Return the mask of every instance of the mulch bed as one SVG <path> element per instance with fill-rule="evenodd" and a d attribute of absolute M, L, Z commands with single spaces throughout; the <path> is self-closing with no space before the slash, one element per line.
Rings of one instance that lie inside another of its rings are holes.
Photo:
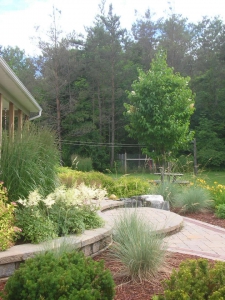
<path fill-rule="evenodd" d="M 112 273 L 114 277 L 114 280 L 116 284 L 116 295 L 114 299 L 115 300 L 151 300 L 153 295 L 155 295 L 163 293 L 163 289 L 162 282 L 164 279 L 169 278 L 169 271 L 167 274 L 163 273 L 159 273 L 154 281 L 155 282 L 150 281 L 134 282 L 129 278 L 125 277 L 118 277 L 118 272 L 121 266 L 119 263 L 112 262 L 109 255 L 108 255 L 107 251 L 94 258 L 95 260 L 99 260 L 103 259 L 105 262 L 105 267 L 109 269 Z M 199 259 L 199 256 L 189 255 L 178 253 L 168 253 L 169 255 L 167 262 L 170 269 L 174 268 L 178 269 L 181 262 L 187 259 Z M 213 263 L 213 261 L 209 260 L 208 261 Z"/>
<path fill-rule="evenodd" d="M 168 277 L 170 275 L 163 273 L 158 275 L 156 280 L 153 282 L 144 281 L 142 282 L 134 282 L 130 280 L 130 278 L 118 276 L 118 272 L 122 266 L 120 264 L 113 261 L 110 258 L 107 251 L 95 257 L 94 260 L 99 260 L 104 259 L 105 263 L 105 267 L 109 269 L 113 274 L 116 285 L 116 295 L 114 300 L 151 300 L 153 295 L 163 293 L 162 280 Z M 191 218 L 224 228 L 225 228 L 225 220 L 219 219 L 211 212 L 206 212 L 202 213 L 185 214 L 185 217 Z M 169 253 L 168 260 L 168 265 L 172 268 L 179 268 L 180 263 L 187 259 L 199 259 L 199 257 L 197 256 L 178 253 Z M 4 288 L 5 283 L 0 282 L 0 291 Z M 208 261 L 212 262 L 211 260 Z"/>

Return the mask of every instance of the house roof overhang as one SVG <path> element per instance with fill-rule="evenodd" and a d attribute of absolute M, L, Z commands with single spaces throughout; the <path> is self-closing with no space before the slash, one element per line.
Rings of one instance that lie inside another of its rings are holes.
<path fill-rule="evenodd" d="M 12 70 L 4 60 L 4 59 L 0 57 L 0 92 L 3 98 L 3 109 L 9 109 L 9 102 L 14 104 L 15 109 L 19 109 L 23 111 L 26 115 L 30 116 L 35 114 L 36 116 L 29 119 L 33 119 L 41 116 L 42 109 L 32 95 L 18 78 Z"/>

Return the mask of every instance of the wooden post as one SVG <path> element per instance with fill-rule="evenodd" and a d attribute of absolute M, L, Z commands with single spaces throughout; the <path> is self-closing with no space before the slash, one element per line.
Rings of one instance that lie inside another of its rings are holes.
<path fill-rule="evenodd" d="M 163 167 L 159 167 L 161 175 L 161 183 L 165 182 L 164 181 L 164 168 Z"/>
<path fill-rule="evenodd" d="M 127 172 L 127 154 L 125 151 L 124 157 L 124 161 L 125 175 Z"/>
<path fill-rule="evenodd" d="M 2 114 L 3 110 L 3 98 L 1 92 L 0 95 L 0 148 L 2 144 L 2 122 L 3 112 Z"/>
<path fill-rule="evenodd" d="M 14 132 L 14 113 L 15 115 L 14 110 L 14 105 L 11 101 L 9 104 L 9 135 L 13 140 Z"/>
<path fill-rule="evenodd" d="M 194 173 L 197 177 L 198 172 L 197 159 L 197 149 L 196 142 L 196 138 L 194 138 Z"/>
<path fill-rule="evenodd" d="M 17 113 L 18 115 L 18 131 L 21 135 L 22 131 L 23 115 L 21 110 L 19 109 Z"/>

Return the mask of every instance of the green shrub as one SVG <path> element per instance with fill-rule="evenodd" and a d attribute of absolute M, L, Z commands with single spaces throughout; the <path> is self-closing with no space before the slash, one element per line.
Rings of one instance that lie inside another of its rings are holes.
<path fill-rule="evenodd" d="M 83 219 L 83 221 L 85 225 L 85 229 L 90 229 L 99 228 L 103 226 L 104 224 L 104 222 L 102 218 L 97 214 L 95 209 L 93 209 L 93 207 L 89 205 L 85 205 L 81 207 L 80 213 Z"/>
<path fill-rule="evenodd" d="M 78 184 L 83 183 L 88 186 L 93 186 L 105 188 L 106 188 L 109 194 L 111 190 L 114 185 L 114 180 L 110 177 L 102 173 L 93 171 L 89 172 L 84 172 L 73 170 L 70 168 L 63 167 L 59 167 L 58 170 L 58 175 L 61 182 L 64 185 L 68 188 L 75 186 L 73 185 L 75 184 L 80 185 Z"/>
<path fill-rule="evenodd" d="M 164 295 L 154 296 L 153 299 L 156 300 L 198 300 L 207 299 L 211 300 L 215 300 L 224 299 L 225 295 L 225 290 L 224 286 L 225 282 L 225 262 L 217 262 L 214 266 L 210 265 L 206 259 L 200 259 L 196 260 L 188 260 L 182 263 L 178 271 L 174 270 L 173 271 L 170 279 L 164 281 Z"/>
<path fill-rule="evenodd" d="M 115 194 L 118 198 L 122 198 L 149 193 L 148 192 L 150 188 L 148 181 L 144 181 L 143 179 L 132 176 L 123 176 L 117 179 L 113 179 L 107 175 L 99 172 L 83 172 L 72 170 L 68 168 L 59 168 L 59 177 L 62 183 L 68 187 L 72 187 L 74 184 L 78 184 L 83 183 L 88 186 L 95 186 L 103 188 L 107 190 L 108 195 Z"/>
<path fill-rule="evenodd" d="M 62 300 L 102 300 L 113 299 L 114 293 L 114 284 L 111 273 L 107 270 L 104 269 L 103 261 L 99 262 L 95 262 L 93 259 L 84 257 L 83 253 L 79 252 L 74 252 L 64 253 L 58 257 L 51 252 L 46 252 L 48 253 L 38 255 L 33 258 L 28 259 L 8 280 L 5 287 L 6 296 L 2 296 L 4 300 L 32 300 L 36 299 L 55 300 L 59 299 Z"/>
<path fill-rule="evenodd" d="M 70 234 L 81 234 L 85 229 L 85 224 L 82 216 L 79 209 L 77 207 L 71 206 L 66 206 L 63 202 L 59 201 L 56 201 L 58 202 L 54 204 L 49 211 L 49 217 L 56 227 L 56 231 L 58 236 L 64 236 Z"/>
<path fill-rule="evenodd" d="M 164 200 L 169 202 L 171 207 L 175 206 L 174 205 L 175 199 L 177 195 L 181 192 L 181 188 L 179 185 L 172 183 L 168 182 L 164 182 L 157 185 L 155 187 L 151 192 L 158 195 L 162 195 Z"/>
<path fill-rule="evenodd" d="M 3 251 L 11 247 L 14 243 L 16 237 L 21 230 L 21 229 L 15 226 L 14 209 L 15 211 L 16 203 L 13 202 L 9 204 L 7 203 L 8 199 L 7 190 L 3 185 L 3 182 L 0 182 L 0 251 Z"/>
<path fill-rule="evenodd" d="M 174 206 L 181 209 L 184 213 L 194 212 L 201 211 L 205 209 L 209 209 L 213 205 L 213 201 L 208 199 L 210 199 L 210 195 L 209 191 L 201 187 L 197 186 L 191 186 L 183 191 L 183 193 L 181 193 L 176 196 Z"/>
<path fill-rule="evenodd" d="M 209 189 L 211 193 L 212 197 L 212 198 L 214 201 L 215 207 L 221 204 L 225 204 L 225 186 L 221 184 L 219 184 L 216 182 L 214 182 L 214 183 Z"/>
<path fill-rule="evenodd" d="M 15 212 L 16 218 L 15 224 L 22 229 L 22 231 L 17 238 L 34 243 L 38 243 L 58 236 L 62 236 L 70 234 L 80 234 L 86 229 L 97 228 L 103 226 L 103 221 L 97 213 L 98 207 L 98 201 L 105 197 L 106 190 L 101 189 L 91 188 L 84 185 L 85 184 L 80 184 L 79 186 L 67 189 L 64 187 L 58 187 L 55 191 L 44 198 L 36 191 L 31 192 L 28 197 L 29 198 L 24 200 L 20 199 L 18 201 L 18 207 Z M 95 202 L 91 202 L 94 198 Z"/>
<path fill-rule="evenodd" d="M 1 178 L 4 182 L 7 188 L 10 201 L 19 199 L 20 198 L 26 198 L 30 192 L 38 188 L 43 195 L 46 195 L 53 191 L 57 183 L 57 179 L 56 166 L 59 162 L 59 154 L 55 142 L 55 137 L 54 133 L 45 128 L 39 128 L 33 124 L 28 123 L 22 130 L 22 134 L 19 132 L 15 132 L 13 141 L 5 131 L 3 134 L 1 150 Z"/>
<path fill-rule="evenodd" d="M 18 235 L 18 239 L 29 242 L 34 243 L 38 243 L 57 237 L 57 230 L 55 224 L 45 215 L 43 211 L 42 211 L 37 207 L 33 206 L 31 207 L 22 207 L 18 209 L 15 210 L 15 225 L 22 229 L 22 230 Z"/>
<path fill-rule="evenodd" d="M 143 180 L 143 179 L 132 176 L 122 176 L 114 181 L 114 186 L 113 186 L 109 189 L 108 194 L 114 194 L 119 198 L 123 198 L 135 196 L 145 194 L 149 192 L 150 187 L 148 182 Z"/>
<path fill-rule="evenodd" d="M 134 208 L 124 210 L 115 222 L 113 234 L 114 243 L 111 248 L 111 254 L 113 258 L 123 264 L 125 274 L 130 275 L 134 279 L 150 279 L 156 275 L 158 271 L 162 269 L 165 265 L 166 249 L 165 243 L 163 243 L 163 236 L 156 233 L 151 224 L 143 219 L 143 215 L 138 213 Z"/>
<path fill-rule="evenodd" d="M 216 209 L 215 213 L 218 218 L 225 219 L 225 204 L 221 204 L 217 206 L 216 205 Z"/>
<path fill-rule="evenodd" d="M 82 157 L 75 154 L 71 156 L 72 165 L 72 169 L 75 170 L 84 172 L 88 172 L 93 170 L 92 161 L 93 160 L 89 157 Z"/>
<path fill-rule="evenodd" d="M 14 243 L 15 238 L 20 229 L 14 226 L 14 210 L 15 208 L 13 204 L 9 204 L 5 203 L 1 200 L 0 201 L 0 251 L 3 251 L 7 249 L 13 245 Z"/>
<path fill-rule="evenodd" d="M 49 209 L 48 214 L 49 218 L 55 225 L 56 231 L 58 236 L 64 236 L 70 234 L 81 234 L 85 230 L 102 227 L 104 223 L 102 218 L 97 214 L 96 207 L 92 205 L 82 205 L 77 207 L 73 205 L 66 205 L 62 201 L 58 201 L 52 205 L 51 209 Z"/>
<path fill-rule="evenodd" d="M 7 203 L 8 201 L 8 193 L 7 189 L 4 185 L 4 182 L 0 182 L 0 201 L 4 202 L 2 203 Z"/>

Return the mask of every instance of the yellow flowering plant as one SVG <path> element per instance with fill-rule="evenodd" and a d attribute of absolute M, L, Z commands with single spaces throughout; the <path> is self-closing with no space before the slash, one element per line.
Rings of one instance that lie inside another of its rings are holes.
<path fill-rule="evenodd" d="M 212 186 L 209 186 L 204 179 L 197 178 L 199 179 L 196 180 L 196 184 L 201 187 L 206 189 L 209 191 L 214 202 L 214 206 L 216 207 L 221 204 L 225 204 L 225 185 L 219 184 L 219 183 L 215 181 Z"/>
<path fill-rule="evenodd" d="M 210 191 L 212 195 L 213 199 L 215 203 L 215 206 L 217 206 L 221 204 L 225 204 L 225 186 L 221 184 L 219 184 L 216 182 L 215 181 L 213 185 L 210 189 Z"/>

